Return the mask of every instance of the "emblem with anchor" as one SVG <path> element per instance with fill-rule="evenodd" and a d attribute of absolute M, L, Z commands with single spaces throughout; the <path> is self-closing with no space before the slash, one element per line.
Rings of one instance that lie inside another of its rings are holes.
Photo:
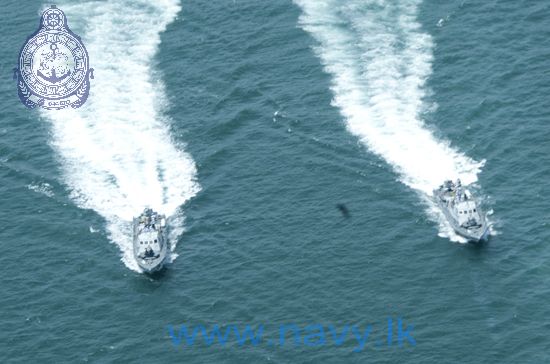
<path fill-rule="evenodd" d="M 86 101 L 89 93 L 90 81 L 93 77 L 93 68 L 89 68 L 89 57 L 86 49 L 78 36 L 69 29 L 65 14 L 53 4 L 42 15 L 39 29 L 28 38 L 21 50 L 19 58 L 19 68 L 14 69 L 14 77 L 18 82 L 18 92 L 21 102 L 29 108 L 39 107 L 56 110 L 68 107 L 77 108 L 83 105 Z"/>

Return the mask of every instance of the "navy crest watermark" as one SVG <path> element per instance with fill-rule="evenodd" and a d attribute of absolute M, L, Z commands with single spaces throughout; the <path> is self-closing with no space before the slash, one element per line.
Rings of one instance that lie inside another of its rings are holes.
<path fill-rule="evenodd" d="M 19 68 L 14 68 L 14 77 L 17 81 L 19 99 L 27 108 L 41 107 L 45 109 L 56 110 L 68 107 L 77 108 L 83 105 L 88 97 L 90 86 L 90 79 L 93 79 L 93 68 L 89 68 L 89 57 L 86 49 L 80 38 L 68 28 L 66 15 L 54 5 L 43 12 L 38 30 L 28 37 L 19 54 Z"/>

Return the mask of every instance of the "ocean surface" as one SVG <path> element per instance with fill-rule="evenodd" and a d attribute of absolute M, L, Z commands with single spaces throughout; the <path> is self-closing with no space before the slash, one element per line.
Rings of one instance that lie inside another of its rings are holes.
<path fill-rule="evenodd" d="M 95 73 L 88 102 L 78 110 L 49 111 L 28 110 L 19 102 L 12 69 L 17 66 L 19 51 L 49 2 L 7 0 L 0 16 L 0 229 L 2 288 L 0 299 L 0 363 L 14 363 L 541 363 L 550 362 L 550 183 L 550 45 L 550 4 L 543 1 L 328 0 L 100 1 L 58 1 L 72 30 L 82 37 Z M 174 345 L 168 327 L 230 325 L 273 328 L 287 324 L 372 327 L 372 338 L 359 353 L 353 340 L 340 345 L 241 345 L 231 339 L 225 344 Z M 471 245 L 455 234 L 431 200 L 431 191 L 444 180 L 459 177 L 481 197 L 492 229 L 488 243 Z M 171 259 L 164 273 L 152 277 L 141 273 L 131 254 L 131 219 L 147 205 L 169 216 Z M 410 324 L 416 345 L 386 345 L 385 326 L 389 317 Z M 348 218 L 336 207 L 346 205 Z"/>

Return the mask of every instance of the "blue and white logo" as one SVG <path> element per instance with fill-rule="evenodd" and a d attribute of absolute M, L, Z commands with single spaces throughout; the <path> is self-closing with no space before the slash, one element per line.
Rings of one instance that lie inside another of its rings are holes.
<path fill-rule="evenodd" d="M 19 68 L 14 70 L 14 77 L 18 82 L 18 91 L 21 102 L 29 108 L 39 107 L 56 110 L 68 107 L 77 108 L 83 105 L 87 99 L 90 87 L 90 78 L 93 79 L 93 68 L 89 68 L 89 59 L 87 51 L 79 37 L 69 29 L 65 14 L 53 4 L 42 15 L 39 29 L 28 38 L 21 50 L 19 57 Z"/>

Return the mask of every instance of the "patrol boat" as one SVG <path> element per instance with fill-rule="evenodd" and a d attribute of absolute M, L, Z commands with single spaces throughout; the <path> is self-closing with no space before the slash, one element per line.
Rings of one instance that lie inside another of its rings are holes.
<path fill-rule="evenodd" d="M 437 204 L 439 205 L 450 224 L 457 233 L 472 242 L 479 242 L 485 239 L 488 234 L 488 227 L 484 213 L 480 210 L 478 202 L 468 190 L 462 187 L 459 179 L 454 183 L 450 180 L 446 181 L 439 188 L 434 190 L 434 197 Z"/>
<path fill-rule="evenodd" d="M 160 270 L 164 264 L 168 253 L 167 240 L 165 236 L 165 227 L 166 223 L 165 216 L 158 213 L 149 208 L 145 208 L 141 215 L 133 220 L 133 250 L 134 256 L 139 266 L 147 273 L 151 273 Z"/>

